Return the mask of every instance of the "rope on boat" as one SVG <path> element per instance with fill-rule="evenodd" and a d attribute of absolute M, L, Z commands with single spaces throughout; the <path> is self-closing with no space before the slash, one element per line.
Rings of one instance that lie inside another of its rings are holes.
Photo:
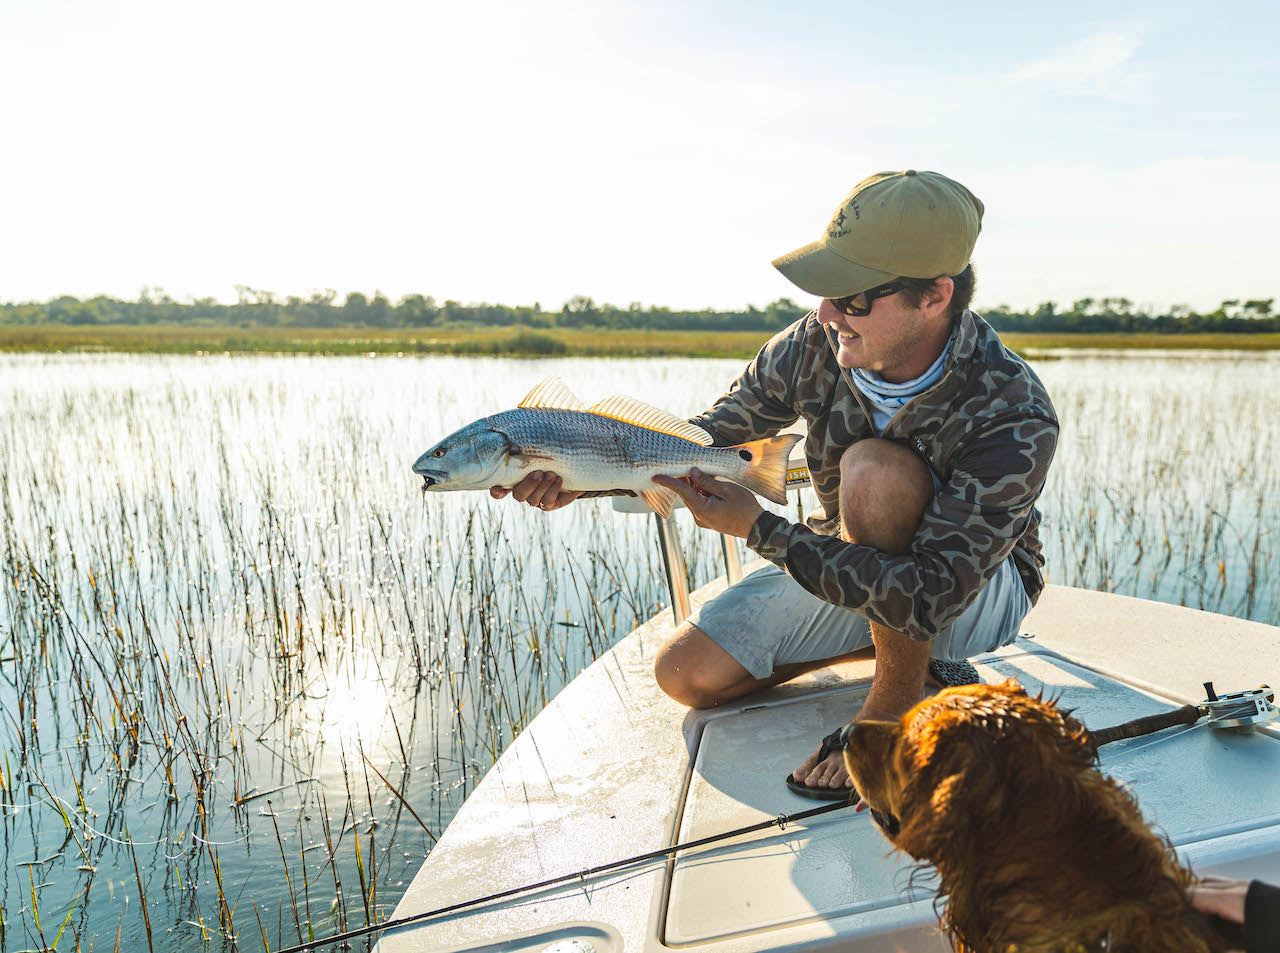
<path fill-rule="evenodd" d="M 276 953 L 304 953 L 322 946 L 338 943 L 420 922 L 449 913 L 575 880 L 579 880 L 615 869 L 667 856 L 683 850 L 692 849 L 737 836 L 764 830 L 775 826 L 782 830 L 790 823 L 854 806 L 855 800 L 834 803 L 788 815 L 780 815 L 766 821 L 612 862 L 551 878 L 538 883 L 528 884 L 478 898 L 338 934 L 276 951 Z"/>

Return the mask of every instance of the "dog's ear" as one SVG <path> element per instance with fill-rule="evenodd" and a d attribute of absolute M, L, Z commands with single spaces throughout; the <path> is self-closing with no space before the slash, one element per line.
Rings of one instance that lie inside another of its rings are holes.
<path fill-rule="evenodd" d="M 967 807 L 968 795 L 963 774 L 952 774 L 939 779 L 931 791 L 921 796 L 918 803 L 903 819 L 899 835 L 894 839 L 897 846 L 916 859 L 933 862 L 957 852 L 968 853 L 970 825 L 983 823 L 982 817 L 974 816 L 982 812 Z"/>
<path fill-rule="evenodd" d="M 1026 697 L 1018 684 L 1012 682 L 985 688 L 984 694 L 955 688 L 945 698 L 941 693 L 930 707 L 923 707 L 907 728 L 902 745 L 912 758 L 904 777 L 902 828 L 894 843 L 913 857 L 937 863 L 947 857 L 968 856 L 979 849 L 983 838 L 1001 837 L 1001 824 L 1009 809 L 1008 798 L 1018 764 L 1010 765 L 1007 738 L 1013 719 L 1002 700 L 1007 695 Z"/>

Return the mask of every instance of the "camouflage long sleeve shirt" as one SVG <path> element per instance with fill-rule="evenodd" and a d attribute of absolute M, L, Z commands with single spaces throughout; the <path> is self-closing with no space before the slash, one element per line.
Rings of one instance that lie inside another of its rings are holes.
<path fill-rule="evenodd" d="M 852 443 L 875 436 L 870 406 L 837 363 L 832 338 L 813 313 L 774 336 L 711 410 L 691 420 L 711 433 L 720 446 L 773 435 L 803 417 L 809 426 L 805 449 L 812 484 L 822 508 L 801 526 L 767 511 L 758 518 L 745 542 L 823 600 L 855 610 L 872 620 L 920 641 L 931 640 L 970 605 L 984 584 L 1011 553 L 1032 603 L 1044 587 L 1036 507 L 1056 445 L 1059 424 L 1043 384 L 1025 363 L 1003 346 L 995 330 L 970 310 L 961 316 L 941 379 L 899 409 L 881 435 L 920 454 L 942 485 L 926 508 L 908 554 L 896 555 L 839 539 L 840 457 Z"/>

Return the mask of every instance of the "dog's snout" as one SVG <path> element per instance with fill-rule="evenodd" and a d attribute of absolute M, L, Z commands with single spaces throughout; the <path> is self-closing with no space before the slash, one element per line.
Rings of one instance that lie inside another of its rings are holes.
<path fill-rule="evenodd" d="M 897 817 L 891 813 L 878 811 L 876 808 L 870 808 L 870 813 L 875 823 L 879 826 L 886 836 L 892 840 L 900 833 L 900 823 Z"/>

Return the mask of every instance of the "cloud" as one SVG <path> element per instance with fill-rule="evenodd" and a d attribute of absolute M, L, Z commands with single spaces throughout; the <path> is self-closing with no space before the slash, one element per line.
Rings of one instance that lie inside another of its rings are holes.
<path fill-rule="evenodd" d="M 1127 32 L 1113 29 L 1080 39 L 1054 55 L 1019 66 L 1000 77 L 1002 83 L 1023 86 L 1032 86 L 1066 93 L 1092 95 L 1133 102 L 1144 97 L 1151 81 L 1150 73 L 1133 67 L 1133 59 L 1141 43 L 1139 31 Z"/>

